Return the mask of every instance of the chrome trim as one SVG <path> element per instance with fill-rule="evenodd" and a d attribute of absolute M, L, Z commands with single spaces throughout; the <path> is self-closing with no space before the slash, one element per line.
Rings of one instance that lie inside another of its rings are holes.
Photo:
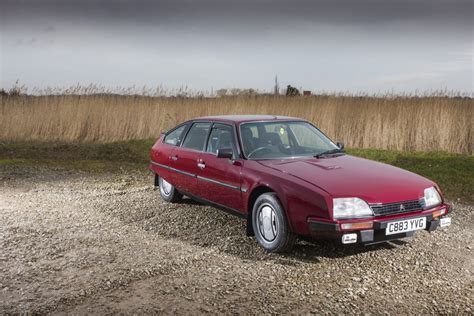
<path fill-rule="evenodd" d="M 196 178 L 201 180 L 219 185 L 236 190 L 242 191 L 243 192 L 247 192 L 247 189 L 242 189 L 238 186 L 236 186 L 216 180 L 200 176 L 190 173 L 171 167 L 152 161 L 150 161 L 151 163 L 152 164 L 162 168 L 180 173 L 191 177 Z"/>
<path fill-rule="evenodd" d="M 201 180 L 212 183 L 220 185 L 226 187 L 236 190 L 240 190 L 240 187 L 236 186 L 226 183 L 216 180 L 200 176 L 197 176 L 198 179 Z"/>
<path fill-rule="evenodd" d="M 191 177 L 196 178 L 196 175 L 191 173 L 187 172 L 171 167 L 158 163 L 151 161 L 151 164 L 161 167 L 165 169 L 166 169 L 177 172 L 181 174 L 183 174 Z"/>

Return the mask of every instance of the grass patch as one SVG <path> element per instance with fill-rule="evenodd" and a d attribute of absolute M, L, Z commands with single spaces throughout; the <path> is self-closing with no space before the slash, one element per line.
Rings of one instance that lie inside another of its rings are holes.
<path fill-rule="evenodd" d="M 0 165 L 35 165 L 39 164 L 51 167 L 67 168 L 93 172 L 112 172 L 123 169 L 135 169 L 146 170 L 149 159 L 149 151 L 155 139 L 148 139 L 99 144 L 75 144 L 53 143 L 24 143 L 0 144 Z M 435 181 L 443 190 L 448 199 L 471 203 L 474 202 L 474 156 L 441 152 L 402 152 L 386 150 L 364 149 L 348 149 L 349 154 L 387 163 L 411 171 Z"/>
<path fill-rule="evenodd" d="M 352 155 L 387 163 L 413 172 L 435 181 L 441 188 L 448 199 L 466 202 L 474 202 L 474 156 L 441 152 L 401 152 L 385 150 L 361 149 L 351 149 L 347 152 Z"/>
<path fill-rule="evenodd" d="M 0 159 L 0 166 L 3 165 L 16 165 L 23 164 L 28 160 L 24 159 Z"/>
<path fill-rule="evenodd" d="M 46 167 L 53 170 L 69 170 L 82 171 L 96 173 L 110 172 L 112 173 L 124 170 L 136 170 L 140 169 L 143 171 L 147 171 L 147 166 L 142 163 L 134 163 L 114 161 L 86 160 L 79 160 L 75 161 L 71 160 L 45 159 L 38 160 L 30 159 L 0 159 L 0 167 L 9 165 L 31 167 L 39 166 Z"/>
<path fill-rule="evenodd" d="M 0 166 L 5 165 L 34 166 L 39 164 L 46 167 L 55 168 L 77 170 L 91 172 L 114 172 L 122 170 L 139 169 L 146 171 L 149 160 L 149 151 L 154 142 L 153 138 L 146 140 L 138 140 L 118 142 L 102 144 L 90 144 L 44 143 L 30 142 L 5 144 L 0 142 Z"/>
<path fill-rule="evenodd" d="M 0 143 L 0 159 L 30 159 L 39 161 L 48 160 L 58 160 L 73 161 L 84 160 L 107 161 L 118 162 L 145 163 L 149 162 L 149 153 L 155 139 L 147 139 L 145 140 L 134 140 L 100 144 L 92 143 L 54 143 L 32 142 L 4 143 Z"/>

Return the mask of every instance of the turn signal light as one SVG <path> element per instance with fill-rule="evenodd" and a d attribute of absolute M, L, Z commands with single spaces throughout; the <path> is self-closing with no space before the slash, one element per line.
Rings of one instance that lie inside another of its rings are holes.
<path fill-rule="evenodd" d="M 443 208 L 437 211 L 433 212 L 433 218 L 436 218 L 441 216 L 445 214 L 446 214 L 446 210 L 447 209 Z"/>
<path fill-rule="evenodd" d="M 340 225 L 342 230 L 348 230 L 365 229 L 369 229 L 373 228 L 373 222 L 358 222 L 356 223 L 344 223 Z"/>

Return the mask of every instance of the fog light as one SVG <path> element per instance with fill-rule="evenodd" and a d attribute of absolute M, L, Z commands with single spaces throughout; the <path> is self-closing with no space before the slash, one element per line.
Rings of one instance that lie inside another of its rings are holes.
<path fill-rule="evenodd" d="M 364 229 L 369 229 L 373 228 L 373 222 L 359 222 L 357 223 L 344 223 L 340 225 L 342 230 L 347 230 Z"/>
<path fill-rule="evenodd" d="M 353 233 L 354 234 L 344 234 L 342 237 L 342 242 L 343 244 L 347 244 L 356 243 L 357 241 L 357 234 Z"/>
<path fill-rule="evenodd" d="M 440 227 L 446 227 L 451 225 L 451 218 L 447 217 L 443 218 L 441 218 L 440 221 Z"/>
<path fill-rule="evenodd" d="M 437 211 L 433 212 L 433 218 L 436 218 L 441 216 L 445 214 L 446 214 L 446 208 L 443 208 Z"/>

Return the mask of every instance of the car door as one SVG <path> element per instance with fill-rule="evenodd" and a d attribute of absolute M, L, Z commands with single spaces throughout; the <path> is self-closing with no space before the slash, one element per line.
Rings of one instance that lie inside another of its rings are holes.
<path fill-rule="evenodd" d="M 237 151 L 235 133 L 232 125 L 215 123 L 212 128 L 210 133 L 205 152 L 201 153 L 199 160 L 199 169 L 197 175 L 199 191 L 199 195 L 207 200 L 234 210 L 243 211 L 240 187 L 242 164 L 242 160 L 236 156 Z M 234 155 L 233 159 L 225 158 L 217 158 L 217 151 L 224 148 L 232 148 Z"/>
<path fill-rule="evenodd" d="M 203 152 L 209 132 L 211 126 L 211 122 L 194 122 L 188 131 L 180 147 L 177 147 L 172 153 L 170 159 L 170 165 L 175 174 L 175 187 L 184 192 L 193 195 L 199 196 L 197 181 L 198 166 L 197 166 L 200 154 Z"/>
<path fill-rule="evenodd" d="M 171 163 L 171 158 L 179 147 L 186 130 L 188 124 L 185 123 L 173 129 L 167 133 L 164 137 L 163 142 L 159 146 L 159 150 L 155 150 L 155 155 L 152 159 L 158 167 L 158 174 L 164 179 L 175 186 L 176 180 L 176 172 L 169 168 Z"/>

